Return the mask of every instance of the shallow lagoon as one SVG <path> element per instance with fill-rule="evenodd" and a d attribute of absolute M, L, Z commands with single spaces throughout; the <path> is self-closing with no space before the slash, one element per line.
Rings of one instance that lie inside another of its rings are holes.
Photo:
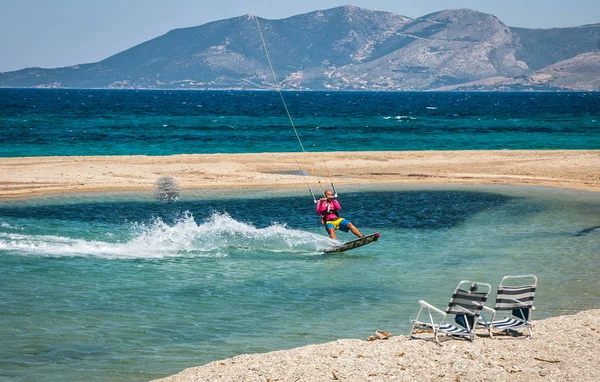
<path fill-rule="evenodd" d="M 43 375 L 45 380 L 146 380 L 175 373 L 187 367 L 243 353 L 261 352 L 329 341 L 344 337 L 365 339 L 377 329 L 407 334 L 421 298 L 443 308 L 458 280 L 467 279 L 490 282 L 495 288 L 503 275 L 533 273 L 539 277 L 536 319 L 600 307 L 600 254 L 600 194 L 546 188 L 395 186 L 373 188 L 347 186 L 339 190 L 343 212 L 365 233 L 382 231 L 379 242 L 345 254 L 323 255 L 320 251 L 333 244 L 326 238 L 307 191 L 208 191 L 183 193 L 175 204 L 152 200 L 151 195 L 113 194 L 52 197 L 0 202 L 0 260 L 2 287 L 0 291 L 0 336 L 5 344 L 0 351 L 0 376 L 20 380 L 36 379 Z"/>

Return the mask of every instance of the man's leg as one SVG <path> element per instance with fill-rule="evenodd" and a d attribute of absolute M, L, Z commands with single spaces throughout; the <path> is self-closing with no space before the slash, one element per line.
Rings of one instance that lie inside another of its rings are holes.
<path fill-rule="evenodd" d="M 329 234 L 331 239 L 336 240 L 336 233 L 334 228 L 328 228 L 327 230 Z"/>
<path fill-rule="evenodd" d="M 357 237 L 361 238 L 362 236 L 362 235 L 358 229 L 351 223 L 350 223 L 347 225 L 351 232 L 357 236 Z"/>

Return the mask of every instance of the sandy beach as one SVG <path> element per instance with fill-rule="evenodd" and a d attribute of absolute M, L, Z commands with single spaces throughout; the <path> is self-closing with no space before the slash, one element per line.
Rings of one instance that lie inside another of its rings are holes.
<path fill-rule="evenodd" d="M 351 184 L 497 184 L 548 186 L 600 192 L 600 150 L 510 151 L 436 151 L 295 153 L 219 154 L 156 156 L 105 156 L 0 158 L 0 198 L 22 197 L 73 192 L 122 191 L 151 190 L 159 177 L 173 177 L 181 189 L 252 188 L 282 188 L 316 186 L 321 182 L 328 185 L 330 177 L 336 185 Z M 300 170 L 309 175 L 302 176 Z"/>
<path fill-rule="evenodd" d="M 590 310 L 571 315 L 562 316 L 536 321 L 533 339 L 490 339 L 485 332 L 472 343 L 447 337 L 440 346 L 430 339 L 411 340 L 405 335 L 393 336 L 386 340 L 367 341 L 356 339 L 345 339 L 319 345 L 312 345 L 290 350 L 251 355 L 243 355 L 187 369 L 176 375 L 159 380 L 165 382 L 217 381 L 391 381 L 596 381 L 600 380 L 600 310 Z"/>

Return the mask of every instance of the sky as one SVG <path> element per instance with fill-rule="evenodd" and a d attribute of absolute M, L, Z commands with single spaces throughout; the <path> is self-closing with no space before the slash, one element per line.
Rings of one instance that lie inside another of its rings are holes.
<path fill-rule="evenodd" d="M 252 13 L 248 0 L 0 0 L 0 72 L 16 70 L 31 67 L 53 68 L 99 61 L 143 42 L 164 34 L 173 29 L 201 25 L 211 21 Z M 278 19 L 322 9 L 326 9 L 349 4 L 373 10 L 387 11 L 414 18 L 445 9 L 468 8 L 495 15 L 508 26 L 535 28 L 564 27 L 600 23 L 600 0 L 449 0 L 445 1 L 425 0 L 251 0 L 255 11 L 258 16 L 270 19 Z"/>

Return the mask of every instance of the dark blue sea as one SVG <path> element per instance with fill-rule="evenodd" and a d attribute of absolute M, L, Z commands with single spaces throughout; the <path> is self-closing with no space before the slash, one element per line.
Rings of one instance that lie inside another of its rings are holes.
<path fill-rule="evenodd" d="M 392 186 L 360 184 L 337 187 L 344 214 L 365 233 L 382 232 L 379 242 L 341 254 L 324 255 L 323 250 L 338 244 L 327 237 L 306 190 L 201 190 L 181 192 L 175 200 L 155 199 L 153 192 L 54 195 L 0 201 L 0 381 L 145 381 L 174 374 L 182 369 L 241 354 L 272 351 L 345 338 L 365 339 L 378 329 L 405 336 L 422 299 L 444 309 L 456 284 L 463 279 L 492 283 L 494 290 L 504 275 L 535 274 L 539 279 L 533 320 L 600 307 L 600 193 L 538 187 L 472 186 Z M 26 156 L 276 152 L 301 150 L 278 95 L 270 92 L 212 92 L 0 89 L 0 157 Z M 355 150 L 598 149 L 600 144 L 600 93 L 303 93 L 285 92 L 286 101 L 307 151 Z M 351 234 L 339 233 L 339 240 L 351 240 Z"/>
<path fill-rule="evenodd" d="M 231 153 L 299 151 L 300 147 L 278 94 L 274 92 L 69 90 L 0 89 L 0 129 L 2 133 L 0 156 L 111 155 L 147 154 L 156 155 L 203 153 Z M 285 92 L 284 96 L 306 151 L 435 150 L 548 149 L 600 149 L 600 93 L 415 93 L 381 92 Z"/>

